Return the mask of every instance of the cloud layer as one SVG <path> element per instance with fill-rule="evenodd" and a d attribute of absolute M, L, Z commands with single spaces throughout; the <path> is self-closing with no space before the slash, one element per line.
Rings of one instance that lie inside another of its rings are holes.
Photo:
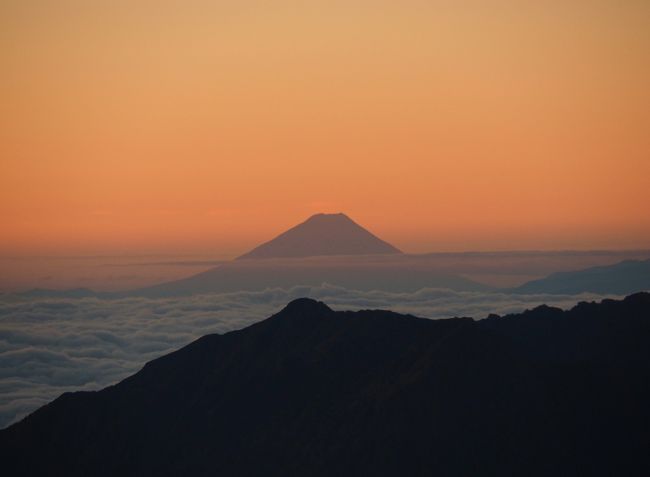
<path fill-rule="evenodd" d="M 382 308 L 434 319 L 461 316 L 483 317 L 492 312 L 502 314 L 521 311 L 543 303 L 568 309 L 579 301 L 601 300 L 601 296 L 586 294 L 576 296 L 556 295 L 517 295 L 476 292 L 457 292 L 440 289 L 423 289 L 414 293 L 362 292 L 324 284 L 318 287 L 294 287 L 288 290 L 270 289 L 259 292 L 240 292 L 165 299 L 132 298 L 116 300 L 105 300 L 94 298 L 72 299 L 42 299 L 26 300 L 8 296 L 0 297 L 0 428 L 7 426 L 67 391 L 99 389 L 116 382 L 137 371 L 146 362 L 176 349 L 205 334 L 225 332 L 241 328 L 265 318 L 278 311 L 292 299 L 308 296 L 323 301 L 333 308 L 350 310 Z"/>

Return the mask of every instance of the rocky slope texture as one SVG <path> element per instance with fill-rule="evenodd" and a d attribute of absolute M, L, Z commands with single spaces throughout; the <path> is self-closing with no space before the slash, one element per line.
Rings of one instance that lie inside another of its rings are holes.
<path fill-rule="evenodd" d="M 221 335 L 208 335 L 173 353 L 150 362 L 135 375 L 103 391 L 68 393 L 0 433 L 0 463 L 4 475 L 126 476 L 209 475 L 297 475 L 650 475 L 650 407 L 650 294 L 637 294 L 622 300 L 580 304 L 568 312 L 543 306 L 518 315 L 477 320 L 462 318 L 434 321 L 382 311 L 334 312 L 322 303 L 304 299 L 294 301 L 278 314 L 245 329 Z"/>

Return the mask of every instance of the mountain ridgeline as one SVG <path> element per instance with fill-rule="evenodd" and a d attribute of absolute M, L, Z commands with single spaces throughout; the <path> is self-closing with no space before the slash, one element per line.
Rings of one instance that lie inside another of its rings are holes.
<path fill-rule="evenodd" d="M 568 311 L 542 306 L 520 314 L 475 321 L 469 318 L 430 320 L 384 311 L 335 312 L 322 303 L 307 299 L 296 300 L 272 317 L 241 330 L 219 335 L 207 335 L 175 352 L 148 363 L 140 372 L 102 391 L 67 393 L 0 433 L 0 458 L 5 476 L 123 476 L 222 475 L 237 476 L 428 475 L 650 475 L 650 407 L 650 294 L 638 293 L 618 302 L 582 303 Z"/>
<path fill-rule="evenodd" d="M 626 260 L 612 265 L 592 267 L 575 271 L 553 273 L 547 277 L 525 283 L 512 291 L 519 293 L 577 294 L 587 292 L 592 293 L 625 295 L 634 292 L 650 290 L 650 259 L 646 260 Z"/>

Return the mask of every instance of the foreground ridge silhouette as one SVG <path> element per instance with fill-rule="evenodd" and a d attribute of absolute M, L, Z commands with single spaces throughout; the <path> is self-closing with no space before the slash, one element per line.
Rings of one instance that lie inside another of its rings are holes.
<path fill-rule="evenodd" d="M 618 301 L 582 303 L 568 311 L 543 306 L 518 314 L 475 321 L 467 317 L 433 321 L 386 311 L 335 312 L 324 304 L 307 298 L 293 301 L 277 314 L 247 328 L 222 335 L 207 335 L 175 352 L 147 363 L 140 372 L 102 391 L 67 393 L 0 433 L 0 460 L 5 475 L 127 476 L 208 475 L 316 475 L 650 475 L 647 445 L 650 440 L 650 294 L 639 293 Z"/>

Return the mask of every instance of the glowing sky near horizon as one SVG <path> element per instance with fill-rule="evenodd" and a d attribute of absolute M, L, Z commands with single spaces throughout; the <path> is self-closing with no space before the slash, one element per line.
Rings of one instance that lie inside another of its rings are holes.
<path fill-rule="evenodd" d="M 343 212 L 404 251 L 536 249 L 649 248 L 650 240 L 650 2 L 637 0 L 497 1 L 237 1 L 56 1 L 4 0 L 0 2 L 0 254 L 203 253 L 234 257 L 317 212 Z"/>

